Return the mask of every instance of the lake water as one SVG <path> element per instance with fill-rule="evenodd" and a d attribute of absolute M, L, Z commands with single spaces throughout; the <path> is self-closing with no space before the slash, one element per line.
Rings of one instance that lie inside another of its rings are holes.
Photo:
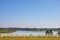
<path fill-rule="evenodd" d="M 32 35 L 37 36 L 41 35 L 39 36 L 45 36 L 45 31 L 18 31 L 11 33 L 13 34 L 17 34 L 21 36 L 22 35 L 26 35 L 27 36 Z M 53 31 L 53 36 L 57 35 L 57 31 Z"/>
<path fill-rule="evenodd" d="M 45 35 L 45 31 L 17 31 L 12 34 L 14 34 L 25 35 L 29 36 L 29 35 L 33 34 L 32 35 L 36 36 L 41 35 L 39 36 Z"/>

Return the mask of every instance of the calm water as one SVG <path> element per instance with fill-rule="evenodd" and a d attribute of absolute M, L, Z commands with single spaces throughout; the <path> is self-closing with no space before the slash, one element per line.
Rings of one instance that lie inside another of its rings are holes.
<path fill-rule="evenodd" d="M 39 36 L 45 36 L 45 31 L 17 31 L 11 34 L 13 34 L 24 35 L 30 36 L 29 35 L 31 34 L 35 36 L 41 35 Z M 53 34 L 54 36 L 57 35 L 57 31 L 53 31 Z"/>

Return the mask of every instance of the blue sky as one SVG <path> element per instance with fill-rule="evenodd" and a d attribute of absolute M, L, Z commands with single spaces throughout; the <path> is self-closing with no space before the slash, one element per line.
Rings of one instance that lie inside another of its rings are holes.
<path fill-rule="evenodd" d="M 47 28 L 54 27 L 52 28 L 59 27 L 60 27 L 60 0 L 0 0 L 0 27 L 30 27 L 28 28 L 32 27 L 36 28 L 34 27 L 39 28 Z"/>

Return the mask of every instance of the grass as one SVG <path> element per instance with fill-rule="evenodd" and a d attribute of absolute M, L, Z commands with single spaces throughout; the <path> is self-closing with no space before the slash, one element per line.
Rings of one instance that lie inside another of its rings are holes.
<path fill-rule="evenodd" d="M 9 33 L 17 31 L 16 30 L 12 30 L 8 29 L 10 30 L 4 29 L 0 29 L 0 33 Z"/>
<path fill-rule="evenodd" d="M 0 37 L 0 40 L 60 40 L 60 37 L 47 37 L 35 36 L 19 36 L 11 37 L 5 36 L 7 37 Z"/>

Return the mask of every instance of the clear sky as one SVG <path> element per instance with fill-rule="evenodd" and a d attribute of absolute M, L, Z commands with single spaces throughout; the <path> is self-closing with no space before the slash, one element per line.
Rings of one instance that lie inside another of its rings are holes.
<path fill-rule="evenodd" d="M 59 28 L 60 26 L 60 0 L 0 0 L 0 27 L 20 27 L 25 28 L 23 27 L 34 28 L 52 28 L 50 27 L 55 28 Z"/>

